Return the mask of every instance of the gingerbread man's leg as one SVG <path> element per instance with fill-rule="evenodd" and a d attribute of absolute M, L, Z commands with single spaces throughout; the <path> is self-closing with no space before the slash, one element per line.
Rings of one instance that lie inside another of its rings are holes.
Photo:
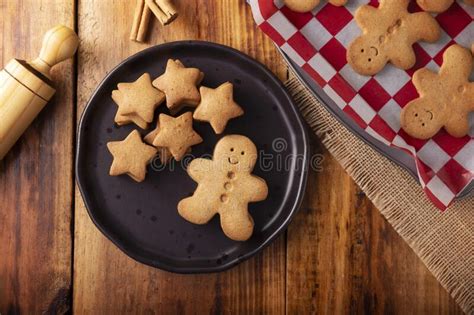
<path fill-rule="evenodd" d="M 211 220 L 211 218 L 218 212 L 214 209 L 208 203 L 207 205 L 204 203 L 202 198 L 196 198 L 196 196 L 192 196 L 181 200 L 178 204 L 178 212 L 183 218 L 192 223 L 197 224 L 205 224 Z"/>
<path fill-rule="evenodd" d="M 244 241 L 250 238 L 253 232 L 254 224 L 253 220 L 248 211 L 247 206 L 243 205 L 233 205 L 233 208 L 221 208 L 220 215 L 220 220 L 222 229 L 227 236 L 232 239 L 238 241 Z"/>

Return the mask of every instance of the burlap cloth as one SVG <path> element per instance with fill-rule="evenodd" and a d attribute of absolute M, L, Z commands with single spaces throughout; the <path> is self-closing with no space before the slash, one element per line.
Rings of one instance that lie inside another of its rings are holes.
<path fill-rule="evenodd" d="M 292 95 L 306 121 L 330 152 L 339 162 L 389 222 L 422 260 L 439 281 L 448 291 L 467 314 L 474 314 L 474 198 L 470 197 L 457 201 L 443 213 L 432 205 L 415 179 L 404 169 L 380 154 L 352 133 L 332 116 L 306 88 L 293 76 L 286 84 L 288 90 Z"/>

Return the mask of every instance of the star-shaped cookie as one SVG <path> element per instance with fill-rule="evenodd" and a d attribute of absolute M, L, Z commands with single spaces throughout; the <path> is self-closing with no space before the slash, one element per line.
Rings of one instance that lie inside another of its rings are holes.
<path fill-rule="evenodd" d="M 119 108 L 115 119 L 118 124 L 124 124 L 128 122 L 133 122 L 143 128 L 144 123 L 150 123 L 153 119 L 155 109 L 165 100 L 165 95 L 160 91 L 153 87 L 149 73 L 145 73 L 134 82 L 128 83 L 119 83 L 117 86 L 118 89 L 112 92 L 112 99 L 115 101 Z"/>
<path fill-rule="evenodd" d="M 141 136 L 137 130 L 133 130 L 124 141 L 116 141 L 107 143 L 108 148 L 113 157 L 113 162 L 111 166 L 109 174 L 112 176 L 116 176 L 126 174 L 136 181 L 141 183 L 145 178 L 147 165 L 150 161 L 157 153 L 157 149 L 142 142 Z"/>
<path fill-rule="evenodd" d="M 200 87 L 201 100 L 193 115 L 194 119 L 201 121 L 209 122 L 216 134 L 221 134 L 224 130 L 229 120 L 245 114 L 243 110 L 233 99 L 233 86 L 230 82 L 226 82 L 215 89 L 204 87 Z"/>
<path fill-rule="evenodd" d="M 168 148 L 162 147 L 157 147 L 159 156 L 161 161 L 163 164 L 167 164 L 172 158 L 172 157 L 171 153 Z M 151 145 L 153 145 L 154 140 L 158 134 L 160 129 L 159 125 L 159 121 L 158 121 L 154 130 L 150 132 L 145 136 L 143 140 L 147 143 Z"/>
<path fill-rule="evenodd" d="M 202 142 L 203 140 L 193 129 L 192 123 L 193 121 L 191 112 L 187 112 L 176 118 L 164 114 L 160 114 L 159 119 L 159 131 L 153 142 L 153 146 L 167 148 L 175 159 L 175 160 L 180 161 L 191 146 Z"/>
<path fill-rule="evenodd" d="M 167 63 L 165 73 L 153 81 L 153 86 L 165 93 L 166 97 L 166 105 L 171 110 L 175 110 L 179 109 L 184 105 L 196 106 L 200 100 L 200 95 L 197 86 L 203 79 L 203 74 L 198 68 L 187 68 L 178 60 L 174 61 L 170 59 Z"/>
<path fill-rule="evenodd" d="M 117 113 L 115 117 L 115 122 L 120 126 L 128 124 L 133 123 L 140 127 L 142 129 L 148 129 L 148 123 L 141 118 L 134 114 L 129 115 L 125 116 L 126 115 L 121 115 L 117 112 Z"/>

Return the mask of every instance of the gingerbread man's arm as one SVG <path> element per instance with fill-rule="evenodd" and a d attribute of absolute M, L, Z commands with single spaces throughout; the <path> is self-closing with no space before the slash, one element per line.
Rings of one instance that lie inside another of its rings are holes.
<path fill-rule="evenodd" d="M 464 110 L 456 110 L 451 112 L 444 127 L 449 134 L 455 137 L 463 137 L 468 134 L 469 130 L 469 120 L 467 114 Z"/>
<path fill-rule="evenodd" d="M 406 18 L 406 26 L 410 31 L 407 33 L 410 37 L 408 41 L 411 45 L 420 40 L 432 43 L 438 40 L 441 34 L 440 27 L 436 20 L 427 12 L 417 12 L 419 13 L 409 14 Z"/>
<path fill-rule="evenodd" d="M 416 89 L 421 96 L 429 94 L 429 91 L 437 90 L 437 84 L 440 79 L 440 76 L 432 71 L 426 68 L 422 68 L 417 70 L 413 76 L 413 83 Z"/>
<path fill-rule="evenodd" d="M 467 99 L 471 100 L 468 106 L 468 110 L 469 112 L 474 111 L 474 83 L 469 83 L 466 91 L 467 97 Z"/>
<path fill-rule="evenodd" d="M 472 56 L 471 52 L 467 49 L 457 44 L 451 46 L 447 49 L 443 55 L 443 63 L 440 70 L 440 74 L 449 74 L 449 76 L 456 76 L 458 80 L 463 81 L 468 79 L 472 70 L 473 63 Z"/>
<path fill-rule="evenodd" d="M 248 202 L 256 202 L 261 201 L 266 199 L 268 195 L 268 187 L 265 181 L 261 178 L 257 176 L 251 175 L 249 177 L 245 179 L 245 186 L 243 186 L 248 188 Z"/>
<path fill-rule="evenodd" d="M 192 160 L 188 167 L 188 173 L 193 180 L 199 183 L 209 172 L 212 168 L 212 165 L 213 161 L 208 159 L 198 158 L 193 160 Z"/>
<path fill-rule="evenodd" d="M 397 49 L 390 54 L 389 50 L 386 52 L 390 61 L 395 67 L 403 69 L 409 69 L 415 65 L 416 61 L 416 56 L 411 44 L 407 43 L 400 43 Z"/>

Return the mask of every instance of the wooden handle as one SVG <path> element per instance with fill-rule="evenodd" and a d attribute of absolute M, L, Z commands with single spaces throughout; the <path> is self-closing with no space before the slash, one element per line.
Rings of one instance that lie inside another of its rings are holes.
<path fill-rule="evenodd" d="M 45 34 L 41 50 L 39 57 L 29 64 L 49 78 L 50 76 L 50 70 L 54 65 L 72 57 L 76 52 L 79 42 L 77 34 L 71 29 L 63 25 L 58 25 L 51 29 Z"/>

